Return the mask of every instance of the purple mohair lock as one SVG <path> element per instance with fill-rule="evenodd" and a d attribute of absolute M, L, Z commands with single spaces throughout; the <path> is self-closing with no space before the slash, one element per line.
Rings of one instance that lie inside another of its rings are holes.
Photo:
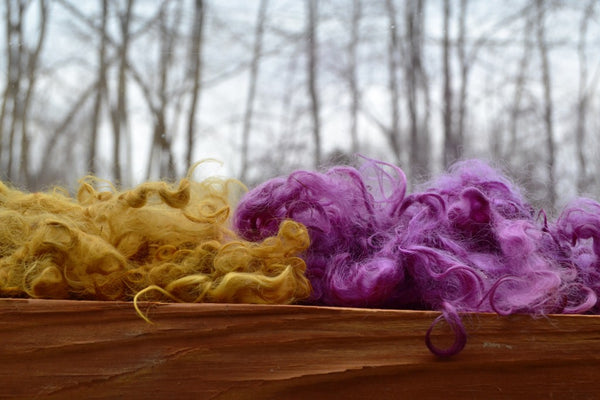
<path fill-rule="evenodd" d="M 466 333 L 457 314 L 468 311 L 537 314 L 598 312 L 597 298 L 600 291 L 600 204 L 590 199 L 579 199 L 567 207 L 555 223 L 539 218 L 514 185 L 499 172 L 482 161 L 474 160 L 459 162 L 442 175 L 407 196 L 405 176 L 399 167 L 367 158 L 362 168 L 335 167 L 326 172 L 297 171 L 284 178 L 275 178 L 246 193 L 234 214 L 234 227 L 243 238 L 258 241 L 272 235 L 284 219 L 292 219 L 304 224 L 309 230 L 311 245 L 303 256 L 314 292 L 308 303 L 324 305 L 440 310 L 458 337 L 451 349 L 442 350 L 433 346 L 427 333 L 427 345 L 433 353 L 444 356 L 459 353 L 466 343 Z"/>

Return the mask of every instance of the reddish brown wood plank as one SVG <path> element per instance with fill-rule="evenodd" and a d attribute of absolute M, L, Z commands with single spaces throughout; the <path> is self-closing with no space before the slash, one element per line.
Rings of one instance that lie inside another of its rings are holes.
<path fill-rule="evenodd" d="M 0 397 L 56 399 L 63 398 L 163 398 L 238 399 L 276 398 L 280 399 L 357 398 L 485 398 L 599 398 L 597 383 L 600 365 L 600 316 L 553 316 L 535 319 L 528 316 L 500 317 L 488 314 L 470 314 L 463 317 L 469 333 L 469 341 L 463 352 L 450 359 L 439 359 L 429 353 L 424 343 L 425 332 L 438 314 L 433 312 L 349 309 L 320 307 L 211 304 L 142 304 L 155 324 L 149 325 L 136 315 L 131 303 L 77 301 L 0 300 Z M 436 332 L 435 342 L 441 343 L 452 339 L 448 330 L 441 327 Z"/>

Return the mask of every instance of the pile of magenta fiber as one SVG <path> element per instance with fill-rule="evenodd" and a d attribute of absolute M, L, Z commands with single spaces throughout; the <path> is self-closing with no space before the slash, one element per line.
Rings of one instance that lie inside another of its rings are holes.
<path fill-rule="evenodd" d="M 554 313 L 598 313 L 600 288 L 600 204 L 590 199 L 578 199 L 567 206 L 556 220 L 549 221 L 543 210 L 535 210 L 524 198 L 519 189 L 498 171 L 482 161 L 473 160 L 456 163 L 449 171 L 408 195 L 406 177 L 399 167 L 367 159 L 359 169 L 339 165 L 325 172 L 296 171 L 287 176 L 270 180 L 248 192 L 239 204 L 233 218 L 235 228 L 241 237 L 251 241 L 259 241 L 276 234 L 282 221 L 289 219 L 302 223 L 308 228 L 311 244 L 302 256 L 307 264 L 306 272 L 313 288 L 308 304 L 426 310 L 439 310 L 456 334 L 455 343 L 448 349 L 440 349 L 431 343 L 429 331 L 426 337 L 427 346 L 435 355 L 448 356 L 460 352 L 466 344 L 466 332 L 459 316 L 460 312 L 494 312 L 501 315 L 524 313 L 539 315 Z"/>

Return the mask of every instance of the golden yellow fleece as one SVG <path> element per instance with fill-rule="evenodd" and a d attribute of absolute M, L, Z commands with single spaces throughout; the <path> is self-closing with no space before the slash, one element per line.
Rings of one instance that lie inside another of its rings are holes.
<path fill-rule="evenodd" d="M 305 227 L 293 221 L 282 222 L 278 234 L 259 243 L 244 241 L 228 228 L 230 212 L 243 186 L 233 179 L 209 178 L 202 181 L 192 180 L 191 173 L 174 186 L 164 182 L 147 182 L 127 191 L 120 191 L 108 183 L 92 177 L 82 179 L 75 199 L 60 189 L 39 193 L 26 193 L 0 182 L 0 295 L 6 297 L 23 297 L 68 299 L 131 300 L 140 292 L 145 299 L 192 302 L 290 303 L 309 296 L 311 288 L 305 274 L 305 262 L 297 256 L 309 246 L 309 238 Z"/>

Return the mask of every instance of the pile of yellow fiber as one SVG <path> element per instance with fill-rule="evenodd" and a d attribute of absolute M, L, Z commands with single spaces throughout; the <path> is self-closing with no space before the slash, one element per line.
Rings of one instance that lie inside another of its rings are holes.
<path fill-rule="evenodd" d="M 59 189 L 41 193 L 25 193 L 0 182 L 0 296 L 60 299 L 130 300 L 143 291 L 145 299 L 192 302 L 290 303 L 310 295 L 310 284 L 304 275 L 305 263 L 297 255 L 309 246 L 309 238 L 305 227 L 292 221 L 283 222 L 277 235 L 258 243 L 244 241 L 228 228 L 232 199 L 241 186 L 237 181 L 211 177 L 198 183 L 188 176 L 174 186 L 164 182 L 148 182 L 128 191 L 119 191 L 109 184 L 107 191 L 97 188 L 104 182 L 92 177 L 83 178 L 75 199 Z"/>

